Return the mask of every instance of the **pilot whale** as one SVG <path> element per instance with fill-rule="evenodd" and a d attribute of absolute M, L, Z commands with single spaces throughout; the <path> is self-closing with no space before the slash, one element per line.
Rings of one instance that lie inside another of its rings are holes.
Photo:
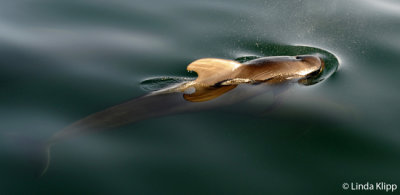
<path fill-rule="evenodd" d="M 61 141 L 75 137 L 79 135 L 110 129 L 138 121 L 160 116 L 185 112 L 208 109 L 218 106 L 224 106 L 245 100 L 271 90 L 275 93 L 279 93 L 281 86 L 286 86 L 293 83 L 305 84 L 309 78 L 320 73 L 324 68 L 324 63 L 322 59 L 317 56 L 311 55 L 301 55 L 299 56 L 282 56 L 266 57 L 260 58 L 243 63 L 226 59 L 206 58 L 197 60 L 191 63 L 187 66 L 187 70 L 196 72 L 198 76 L 195 80 L 183 82 L 148 94 L 117 105 L 95 113 L 75 122 L 56 133 L 43 143 L 37 144 L 35 151 L 37 153 L 34 162 L 39 170 L 38 174 L 43 175 L 46 171 L 48 167 L 50 158 L 50 150 L 51 146 Z"/>

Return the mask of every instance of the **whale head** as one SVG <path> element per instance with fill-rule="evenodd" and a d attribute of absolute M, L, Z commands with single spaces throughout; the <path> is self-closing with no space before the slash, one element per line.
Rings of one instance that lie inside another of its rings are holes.
<path fill-rule="evenodd" d="M 324 70 L 325 66 L 325 65 L 324 61 L 320 58 L 316 56 L 308 55 L 303 55 L 301 56 L 297 56 L 297 58 L 301 59 L 307 67 L 304 72 L 305 73 L 303 77 L 298 80 L 298 83 L 304 85 L 309 85 L 313 84 L 313 78 L 314 78 L 319 75 Z"/>
<path fill-rule="evenodd" d="M 317 56 L 309 55 L 300 55 L 298 56 L 288 56 L 266 57 L 253 60 L 247 62 L 243 64 L 235 77 L 253 79 L 251 80 L 262 82 L 266 82 L 272 84 L 278 84 L 290 81 L 299 81 L 303 79 L 306 79 L 317 74 L 321 72 L 324 66 L 323 60 Z"/>

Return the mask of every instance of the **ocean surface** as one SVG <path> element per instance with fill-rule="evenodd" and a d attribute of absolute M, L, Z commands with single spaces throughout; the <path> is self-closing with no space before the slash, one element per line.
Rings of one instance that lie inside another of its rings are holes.
<path fill-rule="evenodd" d="M 306 0 L 286 1 L 270 0 L 241 1 L 237 0 L 195 1 L 190 0 L 102 1 L 1 0 L 0 12 L 0 194 L 336 194 L 352 190 L 343 188 L 344 183 L 363 184 L 381 182 L 400 185 L 400 2 L 396 0 Z M 34 154 L 32 143 L 43 142 L 68 125 L 88 115 L 148 93 L 175 80 L 161 78 L 194 78 L 197 74 L 186 72 L 186 66 L 196 59 L 210 57 L 237 60 L 253 57 L 295 55 L 314 54 L 329 56 L 330 73 L 313 85 L 293 85 L 279 96 L 280 105 L 270 111 L 264 111 L 276 100 L 268 93 L 237 104 L 196 112 L 189 112 L 144 120 L 107 131 L 93 133 L 56 143 L 50 150 L 50 164 L 45 174 L 38 177 L 30 160 Z"/>

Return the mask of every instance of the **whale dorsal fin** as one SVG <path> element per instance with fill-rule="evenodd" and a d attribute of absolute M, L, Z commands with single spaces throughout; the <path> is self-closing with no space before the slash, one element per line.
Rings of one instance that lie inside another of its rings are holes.
<path fill-rule="evenodd" d="M 241 66 L 242 64 L 238 62 L 231 60 L 220 59 L 214 58 L 204 58 L 195 61 L 188 65 L 187 70 L 190 71 L 194 71 L 198 74 L 198 78 L 194 81 L 199 84 L 207 86 L 212 86 L 219 82 L 229 79 L 233 79 L 232 78 L 234 70 Z"/>

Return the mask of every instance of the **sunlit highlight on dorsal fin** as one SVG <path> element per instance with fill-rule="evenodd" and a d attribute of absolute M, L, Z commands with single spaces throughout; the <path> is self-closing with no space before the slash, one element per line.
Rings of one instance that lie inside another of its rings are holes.
<path fill-rule="evenodd" d="M 231 60 L 220 59 L 212 58 L 203 58 L 205 59 L 200 59 L 195 61 L 188 65 L 187 70 L 196 72 L 198 74 L 198 78 L 194 81 L 200 84 L 206 86 L 211 86 L 221 81 L 233 78 L 233 74 L 236 69 L 242 65 L 241 63 Z"/>

